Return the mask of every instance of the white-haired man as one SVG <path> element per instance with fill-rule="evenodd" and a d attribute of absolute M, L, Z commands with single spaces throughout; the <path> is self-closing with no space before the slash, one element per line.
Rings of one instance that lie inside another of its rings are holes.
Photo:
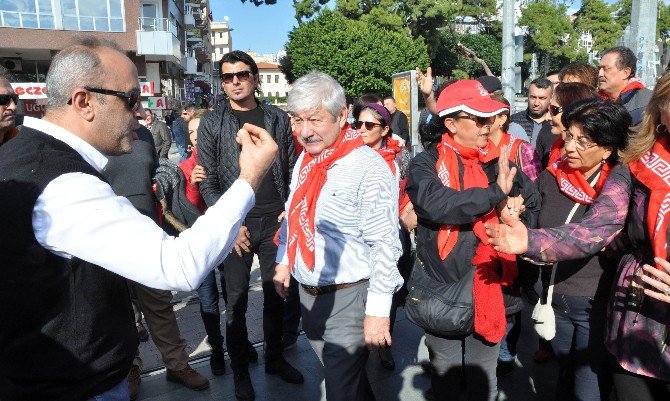
<path fill-rule="evenodd" d="M 365 371 L 369 350 L 391 343 L 389 316 L 392 298 L 403 282 L 396 266 L 401 250 L 398 234 L 398 186 L 384 160 L 373 150 L 364 144 L 360 134 L 347 125 L 348 113 L 343 89 L 331 76 L 318 72 L 312 72 L 296 80 L 288 97 L 288 111 L 292 115 L 297 136 L 305 150 L 298 160 L 292 175 L 289 198 L 280 236 L 274 283 L 279 294 L 286 298 L 291 273 L 300 284 L 303 329 L 324 366 L 327 399 L 331 401 L 342 400 L 368 400 L 372 393 Z"/>
<path fill-rule="evenodd" d="M 53 58 L 46 80 L 49 92 L 46 114 L 42 120 L 26 118 L 20 135 L 0 148 L 0 203 L 3 207 L 5 225 L 13 229 L 0 231 L 0 265 L 3 275 L 0 285 L 0 320 L 0 399 L 86 400 L 96 396 L 106 400 L 128 399 L 127 375 L 137 348 L 137 338 L 125 277 L 152 288 L 194 290 L 211 269 L 219 264 L 231 250 L 242 221 L 254 203 L 254 192 L 277 154 L 277 146 L 267 133 L 259 129 L 239 130 L 238 140 L 242 147 L 240 158 L 240 179 L 190 228 L 177 237 L 170 237 L 148 217 L 140 214 L 125 197 L 117 197 L 101 173 L 109 156 L 130 153 L 144 111 L 140 104 L 140 89 L 135 65 L 114 44 L 93 38 L 85 38 L 63 50 Z"/>

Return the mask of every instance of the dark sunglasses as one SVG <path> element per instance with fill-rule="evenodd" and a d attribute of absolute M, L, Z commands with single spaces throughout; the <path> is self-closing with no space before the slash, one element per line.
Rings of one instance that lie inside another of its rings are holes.
<path fill-rule="evenodd" d="M 246 70 L 245 71 L 241 71 L 233 73 L 225 73 L 221 74 L 222 81 L 227 84 L 232 82 L 235 76 L 236 77 L 237 77 L 239 81 L 245 81 L 249 79 L 253 72 Z"/>
<path fill-rule="evenodd" d="M 562 107 L 549 104 L 549 109 L 550 115 L 555 116 L 559 114 L 563 111 Z"/>
<path fill-rule="evenodd" d="M 468 114 L 464 114 L 462 115 L 458 115 L 453 118 L 458 119 L 463 118 L 468 119 L 474 121 L 478 127 L 488 125 L 492 125 L 494 121 L 494 117 L 482 117 Z"/>
<path fill-rule="evenodd" d="M 360 129 L 364 125 L 367 130 L 369 131 L 376 127 L 383 127 L 386 125 L 367 121 L 354 121 L 353 126 L 356 130 Z"/>
<path fill-rule="evenodd" d="M 19 96 L 15 94 L 0 94 L 0 106 L 6 106 L 10 104 L 10 101 L 13 101 L 17 106 L 18 104 Z"/>
<path fill-rule="evenodd" d="M 136 89 L 126 92 L 119 91 L 85 86 L 84 89 L 90 92 L 108 95 L 115 96 L 127 100 L 127 105 L 130 111 L 135 112 L 139 110 L 140 102 L 140 90 Z M 67 104 L 71 104 L 73 99 L 70 99 Z"/>

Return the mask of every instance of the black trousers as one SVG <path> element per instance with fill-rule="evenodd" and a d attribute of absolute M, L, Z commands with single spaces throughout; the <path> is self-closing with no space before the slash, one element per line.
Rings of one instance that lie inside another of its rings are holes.
<path fill-rule="evenodd" d="M 249 361 L 248 356 L 248 334 L 246 320 L 250 274 L 254 254 L 258 255 L 259 260 L 264 298 L 263 315 L 263 326 L 265 345 L 264 351 L 266 363 L 272 363 L 282 357 L 282 345 L 284 301 L 277 293 L 274 287 L 273 280 L 277 247 L 273 242 L 273 238 L 280 225 L 277 221 L 278 214 L 264 217 L 246 219 L 245 224 L 250 233 L 251 253 L 243 253 L 242 258 L 234 251 L 224 260 L 222 273 L 225 284 L 227 296 L 226 315 L 226 342 L 232 369 L 238 371 L 247 369 Z"/>

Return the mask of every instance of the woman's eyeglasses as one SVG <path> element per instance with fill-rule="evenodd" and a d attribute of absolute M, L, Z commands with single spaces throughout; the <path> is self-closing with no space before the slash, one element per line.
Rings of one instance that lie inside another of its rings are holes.
<path fill-rule="evenodd" d="M 550 115 L 555 116 L 561 113 L 562 113 L 563 109 L 562 107 L 550 104 L 549 107 L 549 109 Z"/>
<path fill-rule="evenodd" d="M 252 72 L 248 70 L 244 70 L 246 71 L 241 71 L 233 73 L 222 73 L 221 76 L 223 82 L 227 84 L 231 83 L 233 81 L 234 77 L 237 77 L 239 81 L 245 81 L 249 80 L 249 79 L 252 74 Z"/>
<path fill-rule="evenodd" d="M 474 121 L 478 127 L 481 127 L 487 125 L 492 125 L 495 121 L 495 117 L 483 117 L 467 114 L 462 114 L 454 117 L 454 119 L 468 119 Z"/>
<path fill-rule="evenodd" d="M 18 104 L 19 96 L 15 94 L 0 94 L 0 106 L 5 106 L 9 105 L 12 100 L 17 106 Z"/>
<path fill-rule="evenodd" d="M 376 123 L 368 121 L 354 121 L 353 126 L 356 130 L 361 129 L 362 126 L 366 126 L 364 127 L 369 131 L 376 127 L 384 127 L 384 125 L 379 123 Z"/>
<path fill-rule="evenodd" d="M 591 141 L 590 141 L 583 137 L 578 138 L 580 139 L 575 140 L 572 134 L 569 130 L 566 131 L 565 140 L 564 139 L 565 145 L 566 145 L 572 141 L 574 140 L 575 142 L 575 146 L 577 150 L 584 151 L 592 147 L 597 146 L 597 144 Z"/>

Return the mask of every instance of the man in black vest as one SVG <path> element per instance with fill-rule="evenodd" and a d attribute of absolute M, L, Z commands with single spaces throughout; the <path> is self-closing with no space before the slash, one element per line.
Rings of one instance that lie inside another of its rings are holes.
<path fill-rule="evenodd" d="M 278 375 L 289 383 L 303 383 L 303 376 L 284 359 L 282 341 L 284 300 L 275 292 L 273 280 L 277 247 L 272 239 L 280 226 L 279 219 L 288 196 L 291 173 L 297 157 L 288 114 L 273 105 L 260 103 L 253 95 L 259 84 L 258 66 L 249 55 L 241 51 L 234 51 L 224 55 L 219 63 L 222 87 L 228 97 L 216 110 L 202 118 L 198 131 L 198 154 L 199 162 L 207 172 L 207 177 L 200 185 L 200 191 L 208 207 L 215 203 L 233 182 L 239 168 L 238 163 L 239 148 L 235 143 L 234 136 L 238 129 L 246 123 L 262 127 L 270 133 L 279 146 L 279 154 L 269 173 L 265 176 L 257 194 L 256 205 L 248 214 L 239 232 L 234 251 L 224 261 L 222 286 L 226 288 L 226 340 L 234 377 L 236 397 L 240 400 L 255 400 L 255 394 L 248 370 L 249 361 L 254 359 L 255 350 L 250 352 L 245 314 L 247 310 L 250 273 L 254 254 L 258 255 L 260 266 L 264 298 L 263 311 L 263 329 L 265 340 L 265 373 Z"/>
<path fill-rule="evenodd" d="M 127 377 L 137 346 L 137 340 L 125 277 L 152 288 L 194 290 L 210 270 L 219 264 L 230 251 L 244 216 L 254 205 L 256 189 L 277 154 L 277 147 L 267 132 L 250 126 L 238 133 L 238 141 L 242 147 L 240 155 L 240 177 L 214 206 L 188 230 L 177 237 L 168 236 L 149 218 L 139 213 L 125 197 L 117 197 L 101 173 L 107 162 L 106 157 L 131 152 L 134 134 L 144 113 L 139 101 L 140 90 L 136 67 L 113 43 L 86 36 L 63 50 L 53 58 L 46 80 L 50 92 L 45 117 L 41 120 L 27 117 L 21 134 L 0 148 L 0 203 L 3 207 L 5 229 L 0 233 L 0 270 L 4 273 L 0 285 L 0 345 L 0 399 L 83 400 L 99 395 L 104 399 L 128 399 Z"/>

